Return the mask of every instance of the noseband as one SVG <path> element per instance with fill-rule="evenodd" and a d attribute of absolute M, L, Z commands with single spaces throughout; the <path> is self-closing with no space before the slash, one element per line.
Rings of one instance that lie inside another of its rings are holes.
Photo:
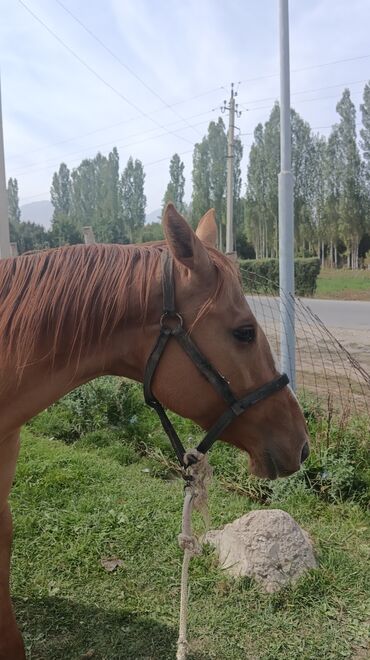
<path fill-rule="evenodd" d="M 173 260 L 171 254 L 167 251 L 163 251 L 161 255 L 162 271 L 163 310 L 160 320 L 160 330 L 158 338 L 146 365 L 144 377 L 144 395 L 146 403 L 156 411 L 182 467 L 187 467 L 184 462 L 185 449 L 162 405 L 153 394 L 151 387 L 153 377 L 161 357 L 170 338 L 173 337 L 180 345 L 203 376 L 214 388 L 229 407 L 217 420 L 197 447 L 198 451 L 204 455 L 234 419 L 242 414 L 249 408 L 285 387 L 289 382 L 288 376 L 283 374 L 240 399 L 235 397 L 225 378 L 214 368 L 200 351 L 183 326 L 183 318 L 175 307 L 175 292 L 173 274 Z"/>

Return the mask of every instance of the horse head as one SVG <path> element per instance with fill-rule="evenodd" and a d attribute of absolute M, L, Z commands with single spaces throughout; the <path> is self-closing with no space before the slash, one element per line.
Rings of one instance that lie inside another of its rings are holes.
<path fill-rule="evenodd" d="M 224 377 L 236 399 L 240 399 L 278 377 L 278 371 L 266 337 L 251 310 L 244 294 L 236 264 L 216 249 L 217 229 L 213 210 L 201 218 L 196 233 L 170 203 L 165 210 L 163 221 L 166 245 L 173 258 L 176 305 L 189 335 L 206 359 Z M 222 432 L 219 438 L 249 453 L 252 473 L 262 477 L 274 478 L 294 473 L 308 454 L 308 436 L 305 421 L 294 393 L 288 386 L 265 398 L 239 416 Z M 176 341 L 169 341 L 156 369 L 153 381 L 153 392 L 161 402 L 176 413 L 193 420 L 204 429 L 209 430 L 227 407 L 219 393 L 208 383 L 193 362 Z M 159 280 L 162 275 L 157 275 L 156 320 L 149 324 L 150 344 L 154 342 L 161 313 L 158 309 L 160 294 Z M 145 362 L 149 355 L 144 350 Z"/>

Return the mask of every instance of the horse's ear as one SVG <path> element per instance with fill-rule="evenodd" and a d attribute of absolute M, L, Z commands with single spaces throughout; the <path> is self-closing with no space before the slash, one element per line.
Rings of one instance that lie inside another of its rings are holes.
<path fill-rule="evenodd" d="M 177 211 L 175 207 L 172 203 L 168 203 L 165 209 L 163 217 L 163 227 L 166 240 L 173 255 L 178 261 L 191 270 L 198 270 L 206 265 L 209 266 L 209 258 L 205 248 L 188 223 Z"/>
<path fill-rule="evenodd" d="M 216 222 L 215 209 L 212 208 L 204 214 L 199 222 L 196 230 L 196 234 L 201 241 L 206 244 L 212 247 L 217 247 L 217 226 Z"/>

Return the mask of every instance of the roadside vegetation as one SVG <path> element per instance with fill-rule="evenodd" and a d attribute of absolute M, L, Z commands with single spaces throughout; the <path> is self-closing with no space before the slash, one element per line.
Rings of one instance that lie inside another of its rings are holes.
<path fill-rule="evenodd" d="M 320 298 L 347 300 L 359 300 L 370 301 L 370 269 L 363 270 L 333 269 L 322 269 L 317 279 L 317 287 L 315 297 Z"/>

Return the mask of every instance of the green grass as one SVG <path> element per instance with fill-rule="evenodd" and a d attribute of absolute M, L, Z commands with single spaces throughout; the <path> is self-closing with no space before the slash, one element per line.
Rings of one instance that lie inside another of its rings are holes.
<path fill-rule="evenodd" d="M 35 431 L 25 430 L 19 464 L 11 501 L 15 517 L 15 536 L 12 575 L 12 591 L 18 618 L 23 631 L 30 660 L 74 660 L 85 656 L 100 660 L 174 660 L 177 634 L 180 577 L 182 556 L 176 540 L 181 525 L 182 485 L 179 479 L 165 479 L 154 476 L 159 462 L 141 455 L 137 445 L 120 455 L 116 436 L 109 445 L 91 434 L 71 445 L 35 436 Z M 364 507 L 352 501 L 326 501 L 307 489 L 291 488 L 287 479 L 273 494 L 269 506 L 286 510 L 311 534 L 317 551 L 319 568 L 306 575 L 294 586 L 274 595 L 261 594 L 251 580 L 233 580 L 218 567 L 213 552 L 207 547 L 201 557 L 192 560 L 189 635 L 191 642 L 190 660 L 307 660 L 367 657 L 366 636 L 370 612 L 369 534 L 368 515 Z M 210 495 L 212 526 L 220 526 L 258 506 L 247 497 L 225 488 L 220 481 L 223 468 L 230 482 L 234 463 L 232 450 L 219 444 L 211 454 L 217 469 Z M 124 566 L 108 574 L 101 565 L 101 558 L 114 556 L 122 559 Z M 162 476 L 169 476 L 164 467 Z"/>
<path fill-rule="evenodd" d="M 323 269 L 317 279 L 317 287 L 315 297 L 322 298 L 352 300 L 366 300 L 370 301 L 370 270 L 362 270 L 354 271 L 343 269 Z"/>

